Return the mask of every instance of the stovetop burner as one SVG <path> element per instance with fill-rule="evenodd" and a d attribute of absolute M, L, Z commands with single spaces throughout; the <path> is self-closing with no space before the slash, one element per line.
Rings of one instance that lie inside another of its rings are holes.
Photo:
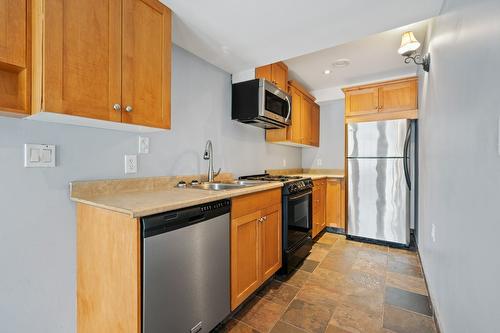
<path fill-rule="evenodd" d="M 241 176 L 240 179 L 250 180 L 271 181 L 277 181 L 285 183 L 283 190 L 284 195 L 294 194 L 310 190 L 313 186 L 311 178 L 307 178 L 299 176 L 278 175 L 260 174 L 258 175 Z"/>

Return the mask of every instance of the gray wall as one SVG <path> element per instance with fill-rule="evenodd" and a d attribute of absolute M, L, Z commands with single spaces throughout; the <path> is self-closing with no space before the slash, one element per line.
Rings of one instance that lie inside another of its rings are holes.
<path fill-rule="evenodd" d="M 4 118 L 0 118 L 0 197 L 2 220 L 0 231 L 0 319 L 2 332 L 75 332 L 76 307 L 75 270 L 75 205 L 69 201 L 68 184 L 71 180 L 124 177 L 123 155 L 137 153 L 138 135 L 130 133 Z M 230 75 L 175 46 L 173 52 L 172 119 L 173 131 L 151 134 L 151 154 L 139 156 L 139 173 L 135 176 L 151 176 L 206 173 L 207 163 L 202 158 L 205 141 L 209 138 L 213 140 L 215 152 L 215 166 L 238 174 L 261 172 L 266 168 L 283 168 L 283 160 L 287 160 L 287 167 L 301 167 L 301 149 L 265 143 L 263 130 L 230 121 Z M 57 167 L 53 169 L 23 169 L 23 143 L 39 143 L 56 144 L 58 151 Z"/>
<path fill-rule="evenodd" d="M 344 169 L 344 99 L 341 99 L 323 103 L 320 103 L 320 115 L 321 119 L 320 124 L 320 148 L 304 148 L 302 154 L 302 168 L 309 168 Z M 321 160 L 321 166 L 319 163 Z"/>
<path fill-rule="evenodd" d="M 419 132 L 420 142 L 419 248 L 431 295 L 444 333 L 499 332 L 500 304 L 500 265 L 498 240 L 500 232 L 500 159 L 499 155 L 500 77 L 500 1 L 456 0 L 446 0 L 441 15 L 434 21 L 427 41 L 432 58 L 430 73 L 420 73 L 421 88 Z M 435 226 L 435 242 L 432 238 L 433 225 Z"/>

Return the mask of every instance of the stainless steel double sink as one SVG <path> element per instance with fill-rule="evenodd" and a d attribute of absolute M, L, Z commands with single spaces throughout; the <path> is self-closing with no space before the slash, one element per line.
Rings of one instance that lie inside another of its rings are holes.
<path fill-rule="evenodd" d="M 241 180 L 233 180 L 235 181 L 223 182 L 206 182 L 194 185 L 190 185 L 189 188 L 207 190 L 219 191 L 220 190 L 227 190 L 245 188 L 264 184 L 269 182 L 263 181 Z"/>

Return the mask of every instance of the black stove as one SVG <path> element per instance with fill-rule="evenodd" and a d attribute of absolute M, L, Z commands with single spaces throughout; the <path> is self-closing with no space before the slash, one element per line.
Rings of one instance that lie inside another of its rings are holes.
<path fill-rule="evenodd" d="M 312 239 L 311 235 L 312 229 L 312 193 L 313 181 L 309 178 L 294 176 L 260 174 L 240 177 L 240 179 L 267 181 L 278 181 L 284 183 L 282 190 L 282 221 L 283 241 L 282 248 L 283 252 L 282 259 L 283 257 L 282 267 L 280 271 L 281 274 L 288 274 L 308 256 L 312 247 Z"/>

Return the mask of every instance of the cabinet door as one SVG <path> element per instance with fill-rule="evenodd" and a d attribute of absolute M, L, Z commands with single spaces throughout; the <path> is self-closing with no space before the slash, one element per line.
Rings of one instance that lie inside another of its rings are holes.
<path fill-rule="evenodd" d="M 272 65 L 265 65 L 267 66 L 262 66 L 255 69 L 255 78 L 261 78 L 266 79 L 266 80 L 271 82 L 273 81 L 272 72 Z"/>
<path fill-rule="evenodd" d="M 45 0 L 36 15 L 43 18 L 43 29 L 38 29 L 39 35 L 34 35 L 35 45 L 41 38 L 40 56 L 39 64 L 33 69 L 43 68 L 43 81 L 38 89 L 43 89 L 42 96 L 34 102 L 35 113 L 41 110 L 91 118 L 116 121 L 121 121 L 121 112 L 113 110 L 113 104 L 121 104 L 121 0 Z"/>
<path fill-rule="evenodd" d="M 171 11 L 157 0 L 123 0 L 123 57 L 122 68 L 123 76 L 122 83 L 123 121 L 132 124 L 161 128 L 170 128 L 170 96 L 171 60 Z"/>
<path fill-rule="evenodd" d="M 319 223 L 320 231 L 322 231 L 326 226 L 326 210 L 325 212 L 326 204 L 326 182 L 327 181 L 323 180 L 320 187 L 319 200 L 319 212 L 320 216 L 319 219 Z"/>
<path fill-rule="evenodd" d="M 346 93 L 346 116 L 350 116 L 370 113 L 374 113 L 378 112 L 379 103 L 378 100 L 378 90 L 377 86 L 372 88 L 368 88 L 348 91 Z"/>
<path fill-rule="evenodd" d="M 288 140 L 289 140 L 295 143 L 302 143 L 302 101 L 303 97 L 301 93 L 295 88 L 290 88 L 290 92 L 292 99 L 292 118 L 291 116 L 292 124 L 288 128 Z"/>
<path fill-rule="evenodd" d="M 280 62 L 278 63 L 274 63 L 271 65 L 272 79 L 273 83 L 283 90 L 287 92 L 288 70 L 285 64 L 284 64 Z"/>
<path fill-rule="evenodd" d="M 305 97 L 302 98 L 301 112 L 302 120 L 301 124 L 302 134 L 302 141 L 301 139 L 302 144 L 307 145 L 311 145 L 312 143 L 311 128 L 312 122 L 311 118 L 312 114 L 312 104 L 314 103 L 307 98 Z"/>
<path fill-rule="evenodd" d="M 260 224 L 259 220 L 261 216 L 259 211 L 231 220 L 231 309 L 233 310 L 260 286 L 261 279 L 260 264 Z"/>
<path fill-rule="evenodd" d="M 26 66 L 26 12 L 27 14 L 26 0 L 17 0 L 13 1 L 9 0 L 0 0 L 0 22 L 5 23 L 0 25 L 0 63 L 17 66 L 22 69 Z"/>
<path fill-rule="evenodd" d="M 417 80 L 412 80 L 410 81 L 401 82 L 390 84 L 384 85 L 379 88 L 380 112 L 391 112 L 409 110 L 413 110 L 417 109 Z"/>
<path fill-rule="evenodd" d="M 280 204 L 269 207 L 261 211 L 262 218 L 262 222 L 260 222 L 261 240 L 261 262 L 262 282 L 266 281 L 269 278 L 281 267 L 282 253 L 282 229 L 281 206 Z"/>
<path fill-rule="evenodd" d="M 326 204 L 326 222 L 327 226 L 339 228 L 343 228 L 341 221 L 341 184 L 340 180 L 336 179 L 329 179 L 327 183 Z"/>
<path fill-rule="evenodd" d="M 315 103 L 312 104 L 311 115 L 311 145 L 318 147 L 319 147 L 320 141 L 320 110 L 319 106 Z"/>

